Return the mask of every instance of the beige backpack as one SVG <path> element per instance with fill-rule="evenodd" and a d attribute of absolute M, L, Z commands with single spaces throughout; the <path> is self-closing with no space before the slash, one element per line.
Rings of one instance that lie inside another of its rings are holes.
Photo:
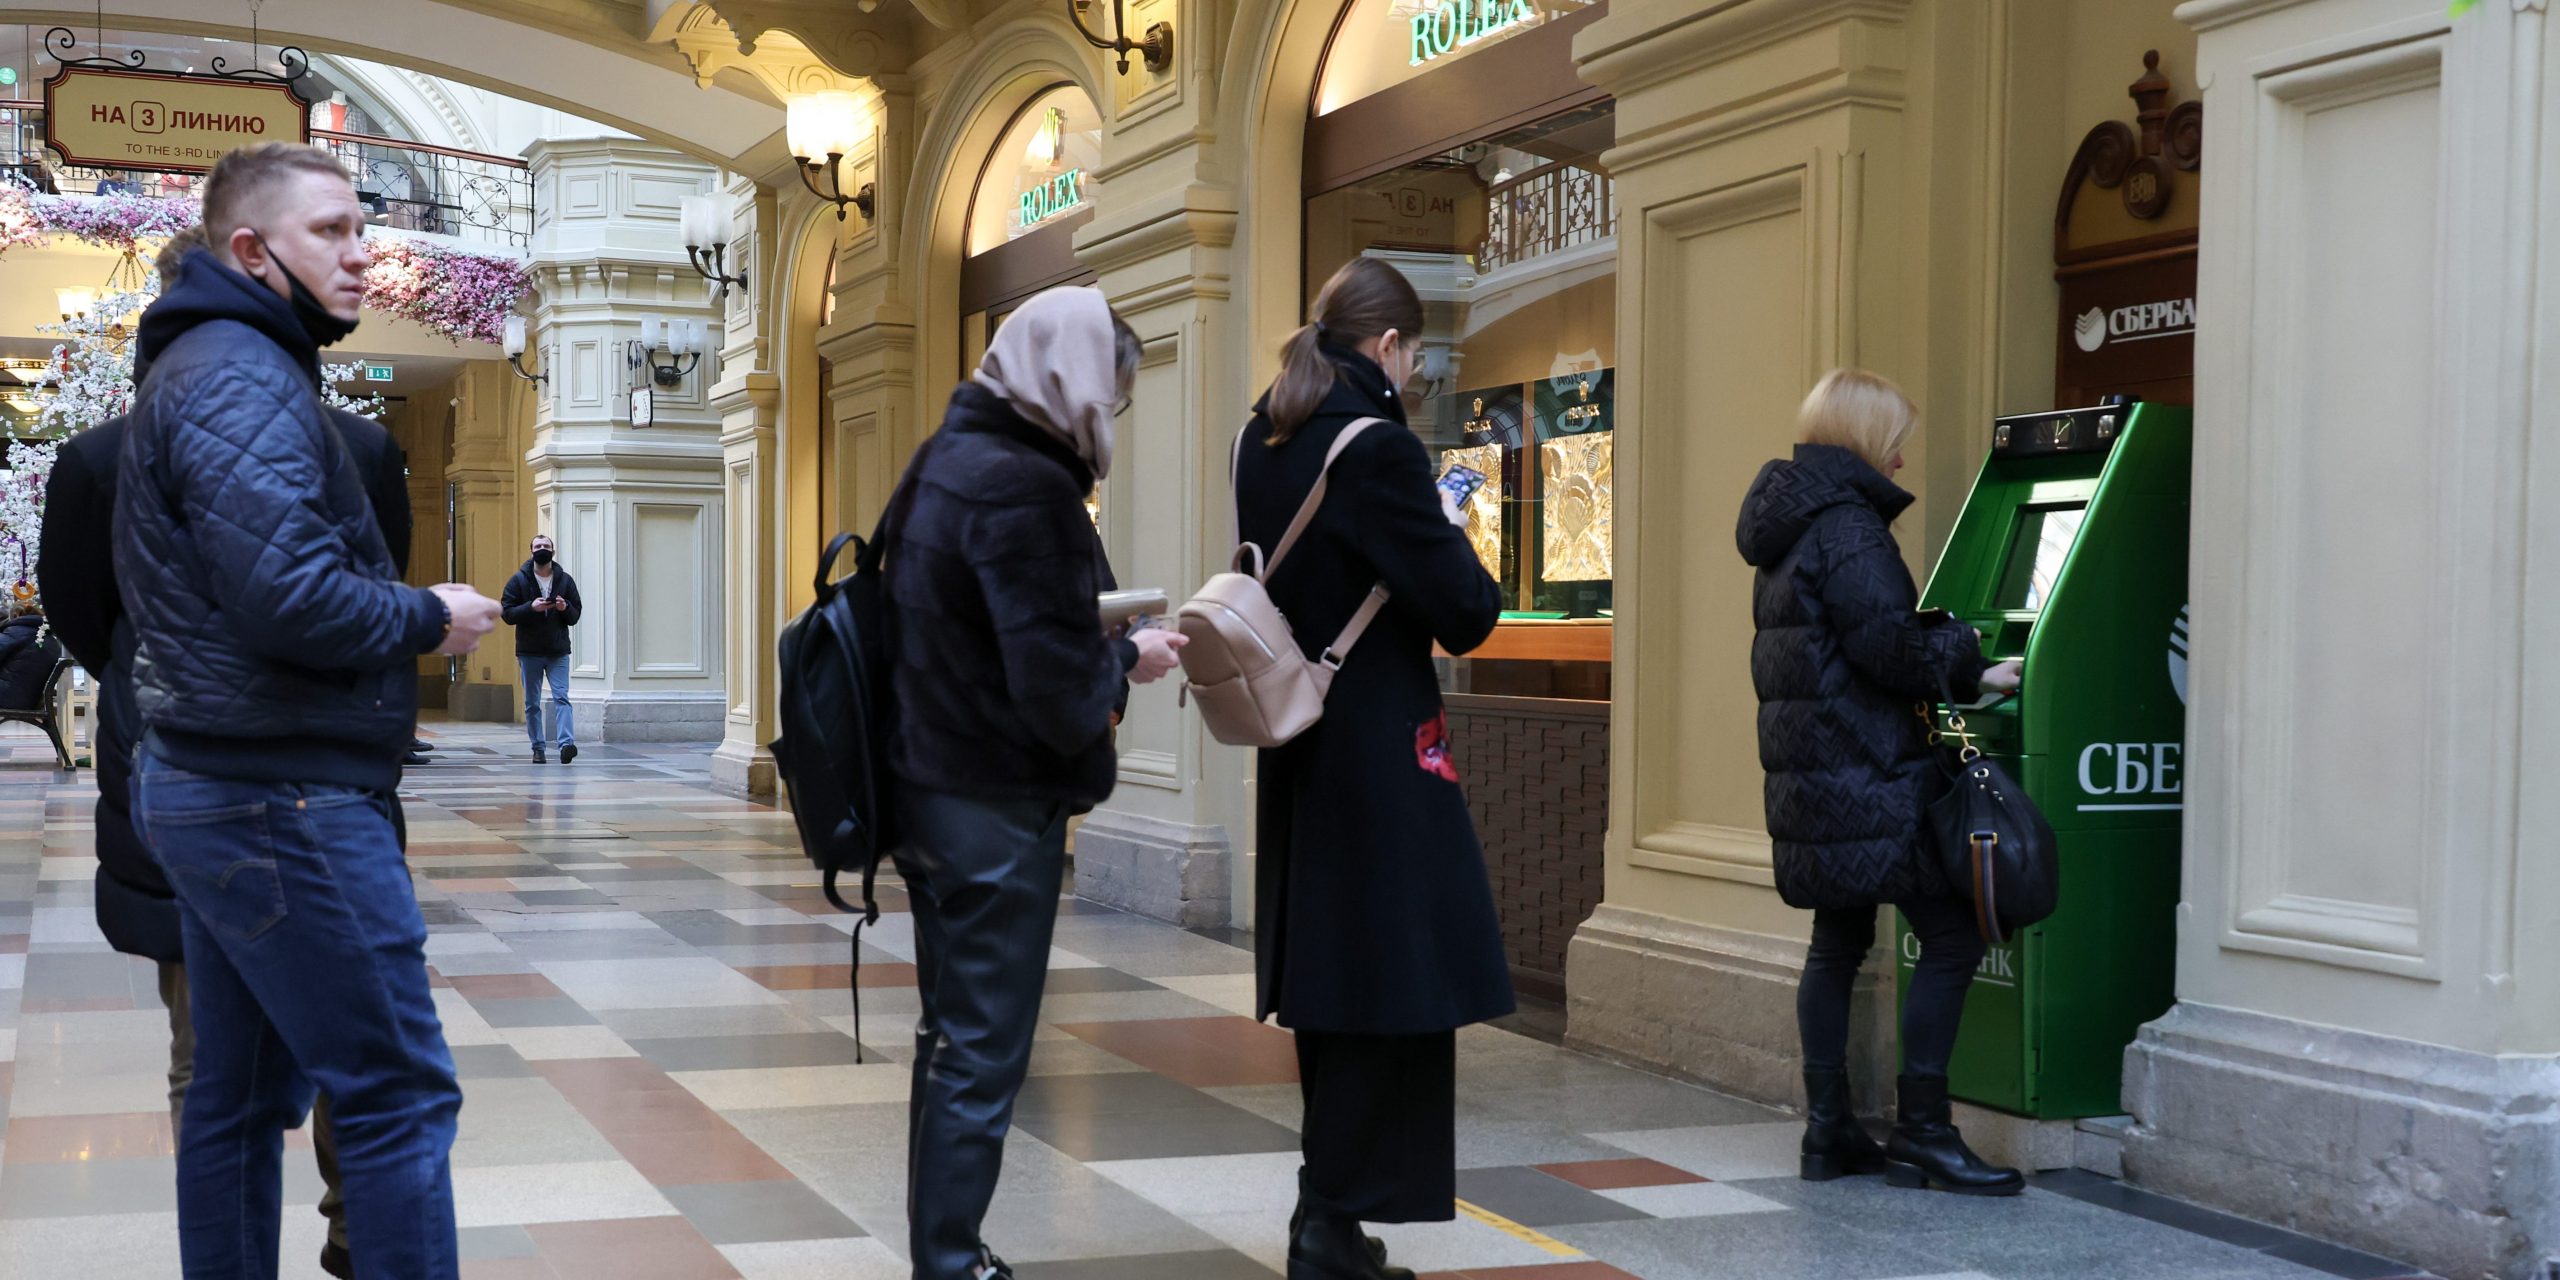
<path fill-rule="evenodd" d="M 1383 583 L 1377 585 L 1333 643 L 1314 661 L 1303 656 L 1289 624 L 1268 595 L 1265 585 L 1309 526 L 1324 497 L 1332 464 L 1360 434 L 1383 420 L 1365 417 L 1348 425 L 1332 443 L 1311 491 L 1267 561 L 1260 546 L 1240 542 L 1228 573 L 1217 574 L 1175 612 L 1178 629 L 1188 642 L 1179 654 L 1186 681 L 1185 697 L 1196 701 L 1210 734 L 1222 743 L 1263 748 L 1283 746 L 1319 721 L 1336 671 L 1390 597 Z M 1245 437 L 1238 436 L 1234 465 L 1239 465 Z"/>

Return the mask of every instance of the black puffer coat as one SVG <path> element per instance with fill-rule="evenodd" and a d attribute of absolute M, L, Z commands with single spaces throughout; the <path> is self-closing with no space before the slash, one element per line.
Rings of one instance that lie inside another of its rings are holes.
<path fill-rule="evenodd" d="M 1914 499 L 1856 455 L 1838 447 L 1799 444 L 1791 461 L 1773 461 L 1760 472 L 1744 502 L 1736 535 L 1742 557 L 1757 569 L 1751 671 L 1760 703 L 1758 730 L 1777 886 L 1784 901 L 1799 908 L 1856 908 L 1942 897 L 1949 891 L 1924 850 L 1921 812 L 1936 779 L 1916 705 L 1937 699 L 1942 680 L 1959 699 L 1973 697 L 1985 666 L 1974 630 L 1958 621 L 1917 613 L 1917 591 L 1888 526 Z"/>
<path fill-rule="evenodd" d="M 404 586 L 367 495 L 366 472 L 317 395 L 318 349 L 284 300 L 198 249 L 140 321 L 138 351 L 151 364 L 130 414 L 116 493 L 114 531 L 119 588 L 138 640 L 133 673 L 142 725 L 165 760 L 190 771 L 245 780 L 331 783 L 387 792 L 394 788 L 416 724 L 416 656 L 435 650 L 445 631 L 445 609 L 429 590 Z"/>
<path fill-rule="evenodd" d="M 23 614 L 0 625 L 0 707 L 20 710 L 39 708 L 45 698 L 47 678 L 61 657 L 61 646 L 41 614 Z"/>

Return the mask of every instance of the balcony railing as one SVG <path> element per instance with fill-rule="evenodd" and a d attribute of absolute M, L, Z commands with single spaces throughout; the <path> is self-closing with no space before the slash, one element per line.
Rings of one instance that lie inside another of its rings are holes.
<path fill-rule="evenodd" d="M 1616 235 L 1618 217 L 1613 182 L 1605 175 L 1562 162 L 1539 167 L 1490 187 L 1487 232 L 1478 256 L 1478 270 L 1488 272 L 1583 244 L 1600 242 Z"/>
<path fill-rule="evenodd" d="M 471 152 L 388 137 L 314 130 L 312 142 L 339 158 L 376 225 L 522 249 L 529 246 L 533 224 L 532 185 L 524 160 Z M 71 195 L 137 195 L 156 198 L 191 198 L 202 181 L 200 175 L 58 165 L 43 149 L 44 111 L 42 102 L 0 100 L 0 166 L 40 192 Z"/>

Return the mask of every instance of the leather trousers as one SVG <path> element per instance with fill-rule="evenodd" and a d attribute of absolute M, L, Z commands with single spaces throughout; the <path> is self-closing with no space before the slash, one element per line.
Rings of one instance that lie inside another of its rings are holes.
<path fill-rule="evenodd" d="M 917 1026 L 908 1149 L 910 1245 L 915 1280 L 974 1280 L 982 1257 L 981 1226 L 996 1186 L 1016 1095 L 1027 1076 L 1062 885 L 1067 808 L 1061 803 L 986 800 L 912 788 L 901 800 L 908 846 L 894 855 L 912 904 L 921 1013 Z"/>

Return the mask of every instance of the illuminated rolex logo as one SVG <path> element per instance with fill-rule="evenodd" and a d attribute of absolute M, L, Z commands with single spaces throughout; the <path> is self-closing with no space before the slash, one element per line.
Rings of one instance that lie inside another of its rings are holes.
<path fill-rule="evenodd" d="M 1411 39 L 1409 66 L 1418 66 L 1517 26 L 1537 21 L 1540 15 L 1534 0 L 1446 0 L 1413 16 L 1409 19 Z"/>
<path fill-rule="evenodd" d="M 1056 217 L 1077 207 L 1082 201 L 1081 187 L 1083 176 L 1080 169 L 1070 169 L 1055 178 L 1040 184 L 1023 193 L 1019 199 L 1019 214 L 1021 226 L 1027 228 Z"/>

